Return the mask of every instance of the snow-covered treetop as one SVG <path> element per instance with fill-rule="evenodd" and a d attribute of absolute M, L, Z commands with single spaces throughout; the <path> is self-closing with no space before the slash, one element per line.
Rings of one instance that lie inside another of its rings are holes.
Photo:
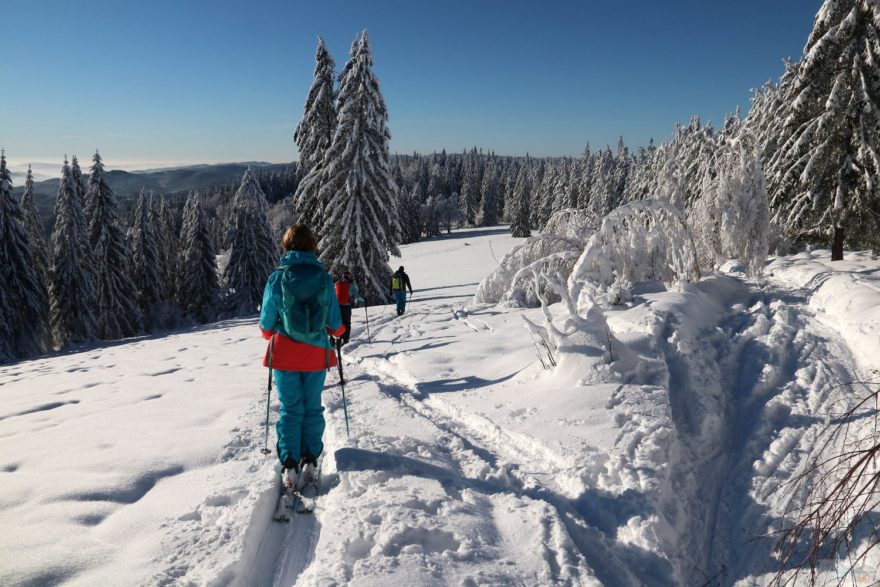
<path fill-rule="evenodd" d="M 319 43 L 316 51 L 314 77 L 305 105 L 303 118 L 298 124 L 294 133 L 294 139 L 299 150 L 299 161 L 300 169 L 306 171 L 319 163 L 329 145 L 336 127 L 336 119 L 334 83 L 335 75 L 335 62 L 326 49 L 324 39 L 319 37 Z"/>
<path fill-rule="evenodd" d="M 12 181 L 10 173 L 8 172 L 6 160 L 5 155 L 5 150 L 0 151 L 0 190 L 5 191 L 10 190 Z"/>
<path fill-rule="evenodd" d="M 700 273 L 694 244 L 683 217 L 677 209 L 667 202 L 660 200 L 642 200 L 617 208 L 605 217 L 600 228 L 591 238 L 569 277 L 569 286 L 573 299 L 578 300 L 583 291 L 593 297 L 597 292 L 612 289 L 626 289 L 645 281 L 658 280 L 670 287 L 700 278 Z"/>
<path fill-rule="evenodd" d="M 575 239 L 586 242 L 595 230 L 599 223 L 595 217 L 586 210 L 570 208 L 566 208 L 558 211 L 552 215 L 544 227 L 542 232 L 546 234 L 552 234 Z"/>
<path fill-rule="evenodd" d="M 238 211 L 251 206 L 255 206 L 257 210 L 266 211 L 268 208 L 268 203 L 266 197 L 252 168 L 248 166 L 243 175 L 241 183 L 235 194 L 233 202 L 233 210 Z"/>

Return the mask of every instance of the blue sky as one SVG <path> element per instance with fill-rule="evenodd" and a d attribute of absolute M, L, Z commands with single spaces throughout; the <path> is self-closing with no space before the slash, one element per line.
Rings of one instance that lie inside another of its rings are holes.
<path fill-rule="evenodd" d="M 12 162 L 59 162 L 67 152 L 86 158 L 98 146 L 110 166 L 132 167 L 197 162 L 260 160 L 283 162 L 297 158 L 291 131 L 300 117 L 312 76 L 317 35 L 323 35 L 341 71 L 354 35 L 363 28 L 369 28 L 379 78 L 389 109 L 393 152 L 459 151 L 473 145 L 505 154 L 565 155 L 579 153 L 587 140 L 595 147 L 615 142 L 621 133 L 631 147 L 668 136 L 676 123 L 696 114 L 718 123 L 739 104 L 747 109 L 751 89 L 781 74 L 783 57 L 799 58 L 820 0 L 741 0 L 731 3 L 685 0 L 576 1 L 450 0 L 444 2 L 364 0 L 274 1 L 189 0 L 141 2 L 99 0 L 73 5 L 67 0 L 3 0 L 0 5 L 6 51 L 0 65 L 3 82 L 0 140 Z"/>

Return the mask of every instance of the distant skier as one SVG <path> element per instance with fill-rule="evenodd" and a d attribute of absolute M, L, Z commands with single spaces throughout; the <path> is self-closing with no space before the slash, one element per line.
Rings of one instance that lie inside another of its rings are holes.
<path fill-rule="evenodd" d="M 299 474 L 299 489 L 309 487 L 316 492 L 315 483 L 317 460 L 323 450 L 322 438 L 325 426 L 321 396 L 327 371 L 338 364 L 328 335 L 341 336 L 344 331 L 332 279 L 316 256 L 316 237 L 306 224 L 295 224 L 286 231 L 281 242 L 282 254 L 279 268 L 271 274 L 265 287 L 259 326 L 264 337 L 272 341 L 264 359 L 264 367 L 271 363 L 281 405 L 277 426 L 277 453 L 282 465 L 282 482 L 292 490 Z"/>
<path fill-rule="evenodd" d="M 411 295 L 413 291 L 409 277 L 405 272 L 403 266 L 400 266 L 398 270 L 393 274 L 391 282 L 391 292 L 396 301 L 398 317 L 404 313 L 406 304 L 406 287 Z"/>
<path fill-rule="evenodd" d="M 347 344 L 350 339 L 352 315 L 352 307 L 357 307 L 359 303 L 365 303 L 365 299 L 360 294 L 352 275 L 349 271 L 343 271 L 341 280 L 336 282 L 335 287 L 336 295 L 339 305 L 343 324 L 346 330 L 342 337 L 342 344 Z"/>

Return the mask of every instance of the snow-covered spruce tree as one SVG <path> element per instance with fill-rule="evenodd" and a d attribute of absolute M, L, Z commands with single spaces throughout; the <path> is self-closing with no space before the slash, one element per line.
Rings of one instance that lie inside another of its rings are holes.
<path fill-rule="evenodd" d="M 554 208 L 554 213 L 567 209 L 577 208 L 578 203 L 580 200 L 580 179 L 583 165 L 581 160 L 569 161 L 567 175 L 565 182 L 564 194 L 561 198 L 557 197 L 557 204 Z"/>
<path fill-rule="evenodd" d="M 832 260 L 842 260 L 845 242 L 855 246 L 870 246 L 880 251 L 880 102 L 880 5 L 876 0 L 825 0 L 815 19 L 794 84 L 794 97 L 785 125 L 787 140 L 771 164 L 771 172 L 777 175 L 778 191 L 773 194 L 772 204 L 782 224 L 792 233 L 813 240 L 831 240 Z"/>
<path fill-rule="evenodd" d="M 610 147 L 606 146 L 603 150 L 596 154 L 595 162 L 592 169 L 591 192 L 588 208 L 596 218 L 602 218 L 615 208 L 614 196 L 614 159 Z"/>
<path fill-rule="evenodd" d="M 417 182 L 414 186 L 412 192 L 401 196 L 400 209 L 400 219 L 402 242 L 406 244 L 417 242 L 420 239 L 422 231 L 422 218 L 421 203 L 424 199 L 421 184 Z"/>
<path fill-rule="evenodd" d="M 164 321 L 164 306 L 165 302 L 161 258 L 156 229 L 152 198 L 142 190 L 137 202 L 128 231 L 128 239 L 131 252 L 131 276 L 137 291 L 137 302 L 142 313 L 144 326 L 147 331 L 159 329 Z"/>
<path fill-rule="evenodd" d="M 389 254 L 398 255 L 401 236 L 398 189 L 392 177 L 389 150 L 390 133 L 387 127 L 388 114 L 378 81 L 373 72 L 373 59 L 366 29 L 354 43 L 351 57 L 341 77 L 337 104 L 338 126 L 331 145 L 325 156 L 325 169 L 322 178 L 321 199 L 328 202 L 328 213 L 323 226 L 320 244 L 321 258 L 330 273 L 336 275 L 347 269 L 352 271 L 359 285 L 371 301 L 387 300 L 392 271 L 388 263 Z"/>
<path fill-rule="evenodd" d="M 622 135 L 619 140 L 616 154 L 614 160 L 614 168 L 612 184 L 612 190 L 613 194 L 612 201 L 612 206 L 615 208 L 623 202 L 626 185 L 628 181 L 632 163 L 628 148 L 626 147 Z"/>
<path fill-rule="evenodd" d="M 712 124 L 702 125 L 699 117 L 695 116 L 688 126 L 679 126 L 673 140 L 673 149 L 684 172 L 684 185 L 686 192 L 686 200 L 682 212 L 688 207 L 699 197 L 702 186 L 702 182 L 707 171 L 711 173 L 717 145 L 717 141 Z"/>
<path fill-rule="evenodd" d="M 0 152 L 0 283 L 2 307 L 0 307 L 0 319 L 7 330 L 3 332 L 5 344 L 0 344 L 0 361 L 11 360 L 10 356 L 4 357 L 9 351 L 16 357 L 32 356 L 48 350 L 50 343 L 48 324 L 48 301 L 46 289 L 33 263 L 32 245 L 29 240 L 20 203 L 13 197 L 10 177 L 4 152 Z"/>
<path fill-rule="evenodd" d="M 686 171 L 673 147 L 665 142 L 657 152 L 652 169 L 657 174 L 650 180 L 648 196 L 652 199 L 658 199 L 668 202 L 682 213 L 686 212 L 688 200 L 687 177 Z"/>
<path fill-rule="evenodd" d="M 655 189 L 657 178 L 664 163 L 657 154 L 658 149 L 654 145 L 653 139 L 650 139 L 647 149 L 640 149 L 639 154 L 631 166 L 630 173 L 624 190 L 622 204 L 626 204 L 645 199 L 657 198 L 657 194 Z M 662 144 L 660 148 L 665 148 Z"/>
<path fill-rule="evenodd" d="M 240 186 L 235 195 L 233 203 L 230 239 L 230 260 L 224 272 L 229 309 L 236 315 L 248 314 L 257 311 L 262 301 L 263 290 L 268 277 L 277 266 L 278 260 L 278 249 L 272 237 L 272 231 L 266 216 L 267 204 L 265 196 L 252 169 L 248 167 L 243 176 Z"/>
<path fill-rule="evenodd" d="M 97 294 L 93 280 L 94 270 L 84 213 L 71 172 L 71 168 L 65 157 L 58 194 L 55 204 L 55 222 L 52 238 L 53 261 L 51 273 L 50 296 L 50 321 L 55 344 L 62 347 L 70 342 L 85 342 L 94 340 L 97 335 L 98 325 L 94 311 L 97 307 Z"/>
<path fill-rule="evenodd" d="M 522 238 L 531 236 L 530 215 L 530 195 L 531 190 L 530 177 L 530 171 L 527 165 L 523 165 L 520 170 L 513 193 L 513 199 L 511 209 L 511 233 L 513 237 Z"/>
<path fill-rule="evenodd" d="M 49 271 L 50 265 L 49 248 L 44 237 L 42 222 L 35 201 L 33 185 L 33 175 L 30 166 L 25 181 L 25 187 L 21 202 L 25 230 L 28 235 L 34 268 L 43 286 L 47 291 L 50 281 L 50 275 Z"/>
<path fill-rule="evenodd" d="M 299 161 L 298 172 L 304 175 L 323 159 L 324 153 L 331 143 L 336 126 L 335 94 L 334 90 L 335 62 L 327 50 L 323 38 L 319 38 L 315 58 L 314 79 L 306 100 L 303 117 L 295 129 L 294 139 L 299 151 Z"/>
<path fill-rule="evenodd" d="M 79 199 L 81 209 L 85 210 L 85 198 L 87 190 L 85 181 L 80 167 L 78 163 L 78 159 L 76 155 L 73 155 L 70 163 L 71 177 L 77 198 Z"/>
<path fill-rule="evenodd" d="M 199 194 L 195 192 L 190 194 L 184 209 L 180 240 L 180 250 L 178 264 L 178 276 L 176 296 L 179 305 L 188 317 L 202 323 L 208 322 L 216 318 L 219 307 L 219 296 L 220 292 L 214 243 Z"/>
<path fill-rule="evenodd" d="M 433 164 L 429 176 L 428 186 L 424 195 L 426 200 L 428 196 L 432 195 L 436 197 L 439 194 L 444 193 L 445 187 L 445 178 L 443 169 L 437 164 Z"/>
<path fill-rule="evenodd" d="M 589 209 L 590 201 L 592 194 L 592 188 L 593 170 L 595 162 L 595 158 L 591 153 L 590 146 L 588 142 L 585 147 L 581 160 L 581 166 L 580 171 L 581 175 L 579 185 L 579 199 L 575 207 L 582 209 Z"/>
<path fill-rule="evenodd" d="M 570 159 L 564 157 L 558 169 L 557 176 L 553 192 L 553 199 L 551 216 L 560 210 L 568 208 L 572 197 L 571 193 L 570 180 L 572 163 Z"/>
<path fill-rule="evenodd" d="M 165 198 L 161 196 L 158 207 L 154 207 L 156 218 L 155 226 L 161 261 L 163 281 L 163 298 L 170 301 L 174 298 L 177 274 L 178 236 L 172 211 Z"/>
<path fill-rule="evenodd" d="M 501 195 L 496 165 L 493 163 L 489 163 L 484 173 L 483 180 L 481 187 L 482 199 L 480 205 L 480 211 L 478 217 L 478 221 L 481 226 L 490 226 L 495 225 L 500 221 L 501 207 Z"/>
<path fill-rule="evenodd" d="M 476 218 L 479 211 L 480 193 L 479 163 L 475 147 L 471 152 L 467 152 L 463 155 L 464 163 L 460 196 L 461 216 L 463 223 L 469 226 L 476 225 Z"/>
<path fill-rule="evenodd" d="M 137 302 L 137 290 L 130 276 L 130 253 L 122 224 L 118 216 L 116 199 L 104 175 L 104 166 L 100 155 L 96 150 L 90 172 L 86 197 L 86 218 L 88 225 L 88 237 L 95 269 L 95 282 L 97 297 L 96 317 L 98 325 L 97 336 L 104 340 L 116 339 L 136 334 L 141 327 L 140 312 Z"/>
<path fill-rule="evenodd" d="M 514 192 L 520 167 L 518 162 L 512 162 L 504 171 L 502 183 L 502 199 L 501 216 L 503 220 L 508 221 L 512 218 L 512 214 L 514 198 Z"/>
<path fill-rule="evenodd" d="M 531 226 L 540 227 L 544 225 L 552 214 L 557 178 L 557 169 L 553 164 L 548 164 L 540 184 L 535 184 L 534 197 L 531 209 L 531 217 L 530 222 Z"/>
<path fill-rule="evenodd" d="M 413 184 L 417 183 L 421 188 L 422 193 L 426 193 L 430 182 L 430 176 L 429 165 L 426 159 L 419 157 L 418 162 L 417 171 L 414 177 Z M 407 193 L 403 189 L 403 184 L 397 183 L 400 193 Z M 395 175 L 395 181 L 397 181 L 397 177 Z M 411 193 L 411 188 L 408 192 Z"/>
<path fill-rule="evenodd" d="M 319 197 L 323 171 L 322 164 L 324 154 L 331 144 L 337 122 L 334 91 L 335 63 L 327 50 L 323 39 L 319 38 L 315 59 L 314 79 L 306 100 L 303 117 L 295 129 L 294 139 L 299 151 L 298 175 L 301 179 L 294 198 L 296 210 L 302 220 L 319 230 L 325 203 Z"/>
<path fill-rule="evenodd" d="M 426 237 L 430 238 L 440 234 L 440 215 L 437 202 L 433 196 L 429 196 L 425 202 L 421 207 L 421 215 L 423 226 L 423 230 Z"/>
<path fill-rule="evenodd" d="M 16 355 L 12 349 L 10 339 L 12 330 L 7 323 L 4 315 L 0 311 L 0 364 L 12 362 L 16 360 Z M 6 294 L 5 289 L 0 286 L 0 304 L 6 307 L 7 303 L 5 298 Z"/>
<path fill-rule="evenodd" d="M 706 174 L 702 196 L 688 209 L 687 218 L 696 246 L 701 267 L 711 270 L 730 258 L 739 259 L 745 266 L 750 277 L 759 277 L 762 273 L 768 252 L 769 208 L 766 184 L 760 158 L 739 139 L 727 140 L 721 148 L 715 164 L 716 172 Z"/>
<path fill-rule="evenodd" d="M 773 161 L 785 137 L 784 126 L 789 106 L 793 101 L 795 82 L 797 75 L 797 64 L 789 60 L 785 60 L 785 71 L 777 83 L 768 82 L 759 90 L 755 90 L 751 100 L 752 104 L 748 116 L 743 122 L 742 138 L 750 143 L 749 147 L 761 153 L 763 161 L 768 165 Z M 768 190 L 772 193 L 776 192 L 771 175 L 768 179 Z"/>

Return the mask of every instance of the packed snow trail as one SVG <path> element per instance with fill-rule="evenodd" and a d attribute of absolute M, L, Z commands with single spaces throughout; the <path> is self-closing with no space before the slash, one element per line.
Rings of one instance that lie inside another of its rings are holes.
<path fill-rule="evenodd" d="M 355 339 L 343 349 L 352 437 L 346 438 L 336 372 L 329 374 L 324 395 L 328 423 L 322 489 L 314 515 L 292 515 L 289 525 L 272 522 L 278 472 L 275 456 L 262 456 L 266 371 L 258 364 L 264 348 L 253 319 L 230 321 L 161 337 L 144 338 L 2 367 L 0 405 L 0 548 L 5 554 L 0 583 L 30 585 L 50 583 L 159 585 L 464 584 L 651 585 L 765 583 L 770 542 L 749 540 L 765 532 L 786 505 L 778 490 L 809 458 L 818 429 L 861 391 L 842 385 L 877 368 L 880 327 L 880 263 L 863 255 L 833 266 L 819 253 L 773 260 L 766 284 L 745 282 L 734 265 L 677 293 L 644 286 L 632 306 L 609 310 L 608 325 L 622 345 L 610 367 L 588 353 L 562 357 L 571 369 L 544 370 L 519 316 L 542 320 L 540 310 L 510 310 L 471 303 L 478 283 L 516 243 L 503 228 L 465 231 L 403 248 L 404 263 L 416 290 L 403 317 L 395 317 L 391 306 L 369 308 L 372 341 L 367 340 L 363 309 L 355 309 Z"/>

